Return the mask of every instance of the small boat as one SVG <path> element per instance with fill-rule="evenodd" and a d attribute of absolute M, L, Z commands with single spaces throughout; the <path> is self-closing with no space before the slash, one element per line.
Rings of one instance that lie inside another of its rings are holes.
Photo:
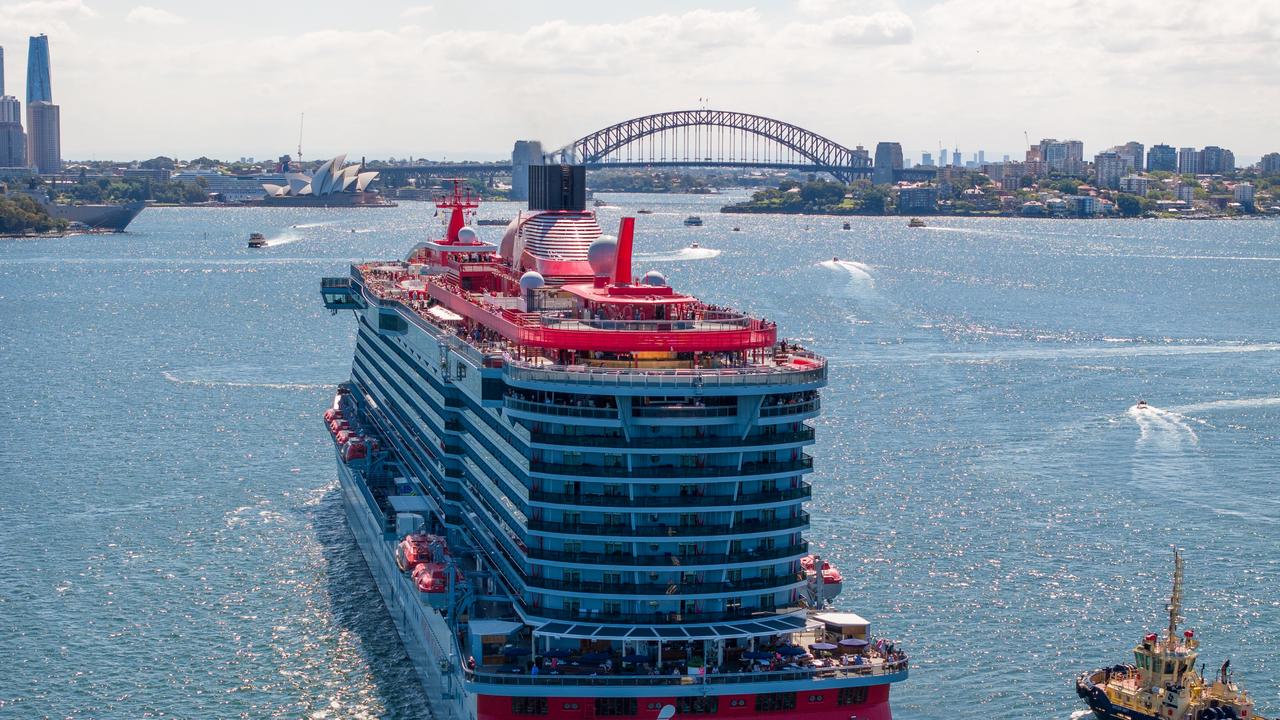
<path fill-rule="evenodd" d="M 834 600 L 842 590 L 843 575 L 831 564 L 814 555 L 810 555 L 801 558 L 801 566 L 807 578 L 814 581 L 821 580 L 821 597 L 828 602 Z"/>
<path fill-rule="evenodd" d="M 637 214 L 653 214 L 653 211 L 648 209 L 642 209 L 644 208 L 637 210 Z"/>
<path fill-rule="evenodd" d="M 908 227 L 916 228 L 919 227 L 925 227 L 926 223 L 922 219 L 918 217 L 912 217 L 908 223 Z"/>
<path fill-rule="evenodd" d="M 733 232 L 738 232 L 740 231 L 740 227 L 736 226 L 735 225 L 732 229 Z"/>
<path fill-rule="evenodd" d="M 847 221 L 845 221 L 842 226 L 842 230 L 851 230 L 851 224 Z"/>
<path fill-rule="evenodd" d="M 260 248 L 267 247 L 267 242 L 263 234 L 258 232 L 255 232 L 250 234 L 248 241 L 248 248 Z"/>
<path fill-rule="evenodd" d="M 699 249 L 699 245 L 696 241 L 691 243 L 690 248 L 693 249 Z"/>
<path fill-rule="evenodd" d="M 833 263 L 837 263 L 840 261 L 839 260 L 838 256 L 833 256 L 832 261 Z"/>
<path fill-rule="evenodd" d="M 698 216 L 688 216 L 684 221 L 684 226 L 701 226 L 704 224 L 702 219 Z"/>
<path fill-rule="evenodd" d="M 1173 590 L 1168 606 L 1169 624 L 1164 639 L 1156 633 L 1148 633 L 1133 650 L 1134 664 L 1119 664 L 1083 673 L 1076 680 L 1076 692 L 1089 706 L 1098 720 L 1265 720 L 1255 713 L 1253 700 L 1232 677 L 1229 659 L 1223 663 L 1215 678 L 1209 679 L 1196 670 L 1200 643 L 1192 629 L 1178 633 L 1182 596 L 1183 562 L 1181 555 L 1176 550 Z"/>
<path fill-rule="evenodd" d="M 1134 407 L 1138 410 L 1144 410 L 1150 407 L 1148 403 L 1143 399 L 1139 399 Z"/>

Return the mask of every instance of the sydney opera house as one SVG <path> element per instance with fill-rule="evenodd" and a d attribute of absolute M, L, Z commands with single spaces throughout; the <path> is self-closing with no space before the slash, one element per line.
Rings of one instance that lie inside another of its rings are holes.
<path fill-rule="evenodd" d="M 346 158 L 345 153 L 323 163 L 313 174 L 299 173 L 285 173 L 286 185 L 263 184 L 265 195 L 263 201 L 265 205 L 296 206 L 373 206 L 390 204 L 375 191 L 370 190 L 369 186 L 378 175 L 376 171 L 361 171 L 363 164 L 343 165 Z"/>

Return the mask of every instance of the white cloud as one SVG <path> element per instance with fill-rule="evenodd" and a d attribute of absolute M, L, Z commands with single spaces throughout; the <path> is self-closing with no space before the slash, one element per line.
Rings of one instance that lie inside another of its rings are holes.
<path fill-rule="evenodd" d="M 125 18 L 128 23 L 161 26 L 177 25 L 185 23 L 186 19 L 167 10 L 145 5 L 140 5 L 133 8 Z"/>
<path fill-rule="evenodd" d="M 71 23 L 76 20 L 97 18 L 98 14 L 81 0 L 33 0 L 14 4 L 0 5 L 0 34 L 16 37 L 39 32 L 72 36 Z"/>
<path fill-rule="evenodd" d="M 401 18 L 420 18 L 432 14 L 435 10 L 434 6 L 430 5 L 416 5 L 405 8 L 401 13 Z"/>

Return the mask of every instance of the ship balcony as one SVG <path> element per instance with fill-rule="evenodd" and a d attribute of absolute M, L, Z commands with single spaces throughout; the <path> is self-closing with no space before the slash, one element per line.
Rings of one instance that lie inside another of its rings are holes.
<path fill-rule="evenodd" d="M 817 388 L 826 383 L 827 369 L 825 360 L 815 354 L 793 353 L 768 356 L 765 362 L 734 367 L 671 369 L 610 368 L 585 365 L 561 365 L 547 366 L 541 357 L 535 362 L 511 358 L 506 364 L 506 378 L 509 384 L 531 388 L 555 385 L 606 387 L 614 394 L 664 394 L 656 391 L 667 390 L 678 391 L 670 394 L 685 394 L 695 389 L 708 395 L 741 394 L 744 388 L 766 388 L 772 386 Z"/>
<path fill-rule="evenodd" d="M 730 451 L 737 449 L 755 449 L 772 446 L 784 446 L 813 443 L 815 436 L 815 428 L 808 427 L 795 432 L 756 434 L 747 437 L 729 436 L 678 437 L 664 436 L 626 438 L 621 436 L 584 435 L 530 432 L 530 442 L 534 445 L 540 445 L 575 448 L 590 447 L 601 447 L 624 452 L 630 450 L 640 452 L 655 449 L 684 449 L 700 451 L 710 448 L 724 449 Z"/>
<path fill-rule="evenodd" d="M 677 495 L 629 497 L 625 495 L 586 494 L 576 493 L 553 493 L 534 490 L 530 492 L 529 499 L 531 503 L 540 503 L 571 506 L 611 507 L 635 507 L 694 508 L 705 511 L 718 507 L 735 508 L 752 505 L 769 505 L 798 500 L 808 500 L 812 494 L 811 486 L 729 495 Z"/>
<path fill-rule="evenodd" d="M 569 581 L 558 579 L 531 576 L 524 578 L 525 584 L 530 588 L 568 593 L 647 596 L 658 598 L 665 597 L 677 597 L 688 600 L 692 596 L 718 597 L 725 595 L 740 595 L 750 591 L 767 590 L 780 590 L 803 586 L 807 582 L 804 573 L 783 573 L 770 577 L 745 578 L 735 581 L 730 580 L 703 582 L 638 583 L 587 581 Z"/>
<path fill-rule="evenodd" d="M 321 279 L 321 292 L 326 308 L 334 311 L 338 310 L 351 309 L 355 310 L 364 308 L 365 304 L 359 290 L 352 285 L 351 278 L 347 277 L 326 277 Z"/>
<path fill-rule="evenodd" d="M 606 553 L 572 552 L 531 547 L 526 550 L 526 556 L 531 561 L 542 561 L 552 563 L 563 563 L 575 567 L 590 565 L 670 568 L 668 567 L 747 565 L 787 559 L 797 559 L 809 554 L 808 542 L 802 541 L 792 545 L 767 549 L 747 550 L 728 553 L 700 554 L 685 554 L 673 553 L 642 555 L 627 553 Z"/>
<path fill-rule="evenodd" d="M 528 520 L 528 531 L 569 535 L 589 535 L 612 536 L 618 538 L 681 537 L 685 538 L 733 535 L 742 536 L 808 527 L 810 519 L 808 513 L 801 513 L 795 517 L 743 521 L 737 524 L 713 525 L 669 525 L 665 524 L 632 526 L 628 524 L 565 523 L 534 519 Z"/>
<path fill-rule="evenodd" d="M 555 403 L 527 401 L 507 395 L 504 399 L 504 405 L 508 410 L 527 414 L 589 419 L 618 421 L 619 417 L 617 408 L 601 408 L 589 406 L 555 404 Z"/>
<path fill-rule="evenodd" d="M 761 610 L 757 608 L 746 608 L 718 611 L 696 612 L 665 611 L 659 610 L 637 613 L 606 613 L 596 609 L 567 610 L 558 608 L 524 607 L 524 612 L 531 617 L 543 619 L 629 625 L 665 625 L 714 623 L 724 621 L 767 621 L 780 616 L 805 610 L 804 606 L 796 605 L 768 610 Z"/>
<path fill-rule="evenodd" d="M 761 407 L 759 417 L 763 420 L 781 418 L 786 418 L 790 421 L 795 420 L 794 416 L 816 414 L 821 408 L 820 400 L 815 398 L 804 402 L 766 406 Z"/>
<path fill-rule="evenodd" d="M 790 683 L 813 683 L 813 687 L 803 686 L 792 688 L 797 691 L 818 690 L 895 683 L 908 678 L 909 659 L 902 658 L 891 662 L 880 661 L 857 665 L 834 663 L 820 665 L 808 661 L 783 670 L 765 671 L 745 667 L 739 671 L 710 672 L 693 677 L 681 674 L 636 674 L 620 671 L 615 674 L 604 673 L 594 666 L 581 669 L 562 666 L 562 672 L 533 675 L 482 669 L 463 669 L 466 682 L 509 686 L 570 687 L 596 687 L 603 686 L 639 688 L 669 686 L 662 693 L 676 693 L 676 686 L 700 688 L 704 685 L 732 685 L 766 683 L 771 689 Z"/>
<path fill-rule="evenodd" d="M 793 474 L 812 470 L 813 462 L 811 455 L 804 455 L 794 460 L 770 462 L 756 462 L 742 463 L 740 467 L 735 465 L 717 466 L 690 466 L 668 465 L 635 467 L 576 464 L 571 465 L 534 461 L 530 461 L 530 473 L 552 476 L 613 478 L 622 477 L 638 479 L 689 478 L 725 478 L 750 477 Z"/>

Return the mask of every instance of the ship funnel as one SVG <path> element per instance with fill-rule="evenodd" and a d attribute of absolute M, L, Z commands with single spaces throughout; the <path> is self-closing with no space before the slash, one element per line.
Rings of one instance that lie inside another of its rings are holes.
<path fill-rule="evenodd" d="M 620 221 L 617 244 L 616 257 L 614 266 L 613 279 L 616 284 L 630 284 L 632 279 L 632 266 L 631 262 L 633 237 L 635 221 L 635 217 L 623 217 Z"/>

